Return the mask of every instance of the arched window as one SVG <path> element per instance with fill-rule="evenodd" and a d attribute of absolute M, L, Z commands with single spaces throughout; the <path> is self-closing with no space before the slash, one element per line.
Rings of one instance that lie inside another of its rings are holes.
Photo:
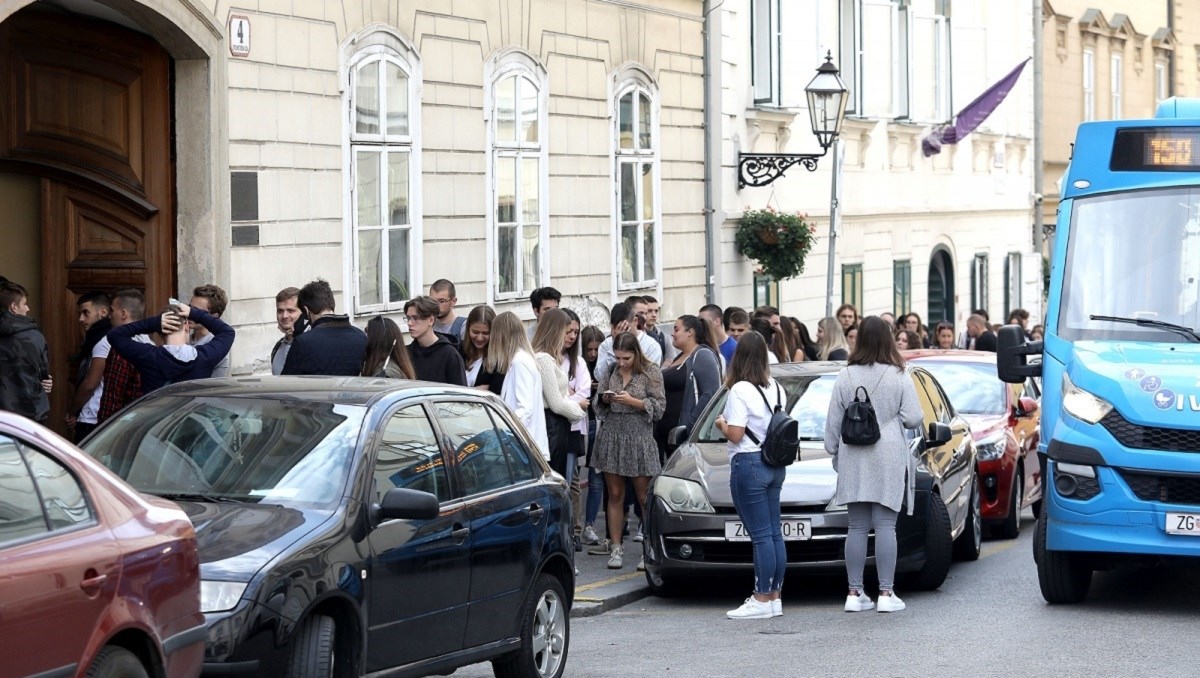
<path fill-rule="evenodd" d="M 420 69 L 416 54 L 389 33 L 377 33 L 380 39 L 358 51 L 351 60 L 349 70 L 349 110 L 350 216 L 353 244 L 354 307 L 359 313 L 400 309 L 419 287 L 421 238 L 419 202 L 419 103 Z"/>
<path fill-rule="evenodd" d="M 490 219 L 495 298 L 501 300 L 521 297 L 547 282 L 548 204 L 545 196 L 548 173 L 546 143 L 547 86 L 545 70 L 529 56 L 513 49 L 500 54 L 489 63 L 487 78 L 487 109 L 489 129 L 489 173 L 491 178 Z"/>
<path fill-rule="evenodd" d="M 619 290 L 657 286 L 660 266 L 659 252 L 661 213 L 659 189 L 659 154 L 657 92 L 649 78 L 637 70 L 619 79 L 614 101 L 616 206 L 617 276 Z"/>

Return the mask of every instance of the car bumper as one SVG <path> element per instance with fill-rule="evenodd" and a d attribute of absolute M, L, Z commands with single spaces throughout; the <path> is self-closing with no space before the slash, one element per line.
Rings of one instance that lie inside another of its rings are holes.
<path fill-rule="evenodd" d="M 1001 458 L 977 463 L 977 474 L 980 484 L 980 514 L 982 519 L 992 521 L 1004 520 L 1009 517 L 1016 465 L 1015 459 L 1007 454 Z"/>
<path fill-rule="evenodd" d="M 208 631 L 204 652 L 202 676 L 242 676 L 283 675 L 286 671 L 286 645 L 276 641 L 279 618 L 255 602 L 243 600 L 232 610 L 205 614 L 205 621 Z"/>

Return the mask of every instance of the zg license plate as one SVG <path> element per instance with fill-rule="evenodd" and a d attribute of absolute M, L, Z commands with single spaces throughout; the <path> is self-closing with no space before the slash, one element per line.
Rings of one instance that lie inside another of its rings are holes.
<path fill-rule="evenodd" d="M 807 519 L 785 519 L 780 522 L 781 530 L 785 541 L 792 541 L 807 540 L 811 538 L 811 521 Z M 725 538 L 729 541 L 751 541 L 751 535 L 741 521 L 726 521 L 725 526 Z"/>
<path fill-rule="evenodd" d="M 1174 513 L 1168 512 L 1166 515 L 1166 532 L 1170 534 L 1177 534 L 1195 536 L 1200 536 L 1200 514 L 1192 514 Z"/>

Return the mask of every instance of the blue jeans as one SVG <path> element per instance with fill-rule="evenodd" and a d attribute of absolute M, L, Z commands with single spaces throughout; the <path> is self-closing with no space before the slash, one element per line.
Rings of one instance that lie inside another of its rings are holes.
<path fill-rule="evenodd" d="M 780 591 L 786 570 L 787 556 L 780 523 L 781 516 L 780 499 L 782 485 L 786 474 L 786 468 L 766 465 L 757 451 L 749 453 L 740 453 L 733 455 L 731 463 L 730 483 L 733 502 L 739 517 L 752 538 L 755 579 L 755 594 L 768 594 Z"/>

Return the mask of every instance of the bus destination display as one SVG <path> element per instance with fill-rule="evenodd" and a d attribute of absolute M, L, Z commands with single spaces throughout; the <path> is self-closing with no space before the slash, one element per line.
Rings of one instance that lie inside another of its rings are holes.
<path fill-rule="evenodd" d="M 1117 131 L 1110 166 L 1112 171 L 1200 171 L 1200 128 L 1186 127 L 1150 128 L 1123 128 Z"/>

